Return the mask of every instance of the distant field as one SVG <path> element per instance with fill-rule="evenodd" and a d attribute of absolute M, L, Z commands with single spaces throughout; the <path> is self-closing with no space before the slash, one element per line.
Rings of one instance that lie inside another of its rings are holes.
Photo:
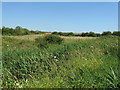
<path fill-rule="evenodd" d="M 41 35 L 41 37 L 46 35 L 48 34 L 41 34 L 37 35 L 29 35 L 17 36 L 2 36 L 5 37 L 9 37 L 19 39 L 25 40 L 23 39 L 30 40 L 35 40 L 35 38 L 40 37 Z M 97 37 L 81 37 L 69 36 L 61 36 L 62 38 L 71 39 L 95 39 Z"/>
<path fill-rule="evenodd" d="M 118 55 L 119 57 L 118 50 L 118 37 L 116 36 L 106 36 L 94 38 L 94 37 L 61 37 L 65 39 L 64 40 L 61 44 L 49 44 L 49 47 L 46 49 L 38 48 L 34 40 L 38 37 L 41 36 L 45 36 L 43 35 L 27 35 L 23 36 L 3 36 L 2 39 L 3 50 L 2 54 L 3 64 L 3 86 L 1 87 L 7 88 L 5 87 L 18 88 L 116 88 L 120 87 L 120 82 L 118 74 Z"/>

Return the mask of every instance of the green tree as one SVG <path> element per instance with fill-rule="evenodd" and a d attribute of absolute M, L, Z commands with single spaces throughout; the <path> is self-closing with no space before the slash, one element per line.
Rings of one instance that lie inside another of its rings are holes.
<path fill-rule="evenodd" d="M 89 32 L 87 35 L 87 36 L 96 37 L 96 34 L 93 32 Z"/>
<path fill-rule="evenodd" d="M 103 32 L 102 35 L 102 36 L 107 35 L 111 35 L 113 34 L 109 31 L 105 31 L 107 32 Z"/>
<path fill-rule="evenodd" d="M 75 33 L 72 32 L 68 33 L 68 36 L 74 36 L 74 34 Z"/>
<path fill-rule="evenodd" d="M 120 36 L 120 31 L 114 31 L 112 35 Z"/>

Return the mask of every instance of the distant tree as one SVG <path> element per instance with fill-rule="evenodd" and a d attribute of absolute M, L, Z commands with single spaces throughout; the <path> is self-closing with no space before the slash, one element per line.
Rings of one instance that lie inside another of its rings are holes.
<path fill-rule="evenodd" d="M 102 35 L 98 33 L 97 34 L 96 32 L 96 36 L 99 37 Z"/>
<path fill-rule="evenodd" d="M 75 34 L 75 36 L 82 36 L 79 34 Z"/>
<path fill-rule="evenodd" d="M 63 33 L 62 32 L 58 32 L 58 35 L 63 35 Z"/>
<path fill-rule="evenodd" d="M 22 27 L 18 26 L 16 26 L 15 31 L 16 34 L 18 35 L 22 35 L 23 34 Z"/>
<path fill-rule="evenodd" d="M 68 36 L 74 36 L 74 33 L 72 32 L 68 33 L 67 32 Z"/>
<path fill-rule="evenodd" d="M 89 33 L 88 32 L 84 33 L 85 32 L 81 33 L 82 38 L 83 37 L 88 36 Z"/>
<path fill-rule="evenodd" d="M 109 31 L 105 32 L 104 33 L 103 31 L 102 36 L 107 35 L 111 35 L 113 34 Z"/>
<path fill-rule="evenodd" d="M 23 32 L 24 35 L 28 35 L 32 33 L 27 29 L 25 28 L 21 29 L 25 32 Z"/>
<path fill-rule="evenodd" d="M 59 33 L 55 32 L 53 32 L 51 33 L 57 35 Z"/>
<path fill-rule="evenodd" d="M 120 36 L 120 31 L 115 31 L 111 34 L 113 35 Z"/>
<path fill-rule="evenodd" d="M 62 36 L 69 36 L 69 34 L 67 33 L 62 33 Z"/>
<path fill-rule="evenodd" d="M 11 34 L 15 31 L 14 30 L 13 28 L 8 28 L 3 26 L 2 29 L 2 34 L 5 35 L 13 35 Z"/>
<path fill-rule="evenodd" d="M 82 34 L 81 32 L 81 36 L 84 37 L 87 35 L 83 32 Z"/>
<path fill-rule="evenodd" d="M 96 34 L 93 32 L 89 32 L 87 35 L 87 36 L 96 37 Z"/>
<path fill-rule="evenodd" d="M 18 26 L 16 26 L 15 30 L 19 30 L 23 27 Z"/>

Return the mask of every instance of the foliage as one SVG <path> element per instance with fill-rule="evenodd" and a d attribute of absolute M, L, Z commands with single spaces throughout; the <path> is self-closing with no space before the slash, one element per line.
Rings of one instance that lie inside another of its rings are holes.
<path fill-rule="evenodd" d="M 112 35 L 120 36 L 120 31 L 114 31 Z"/>
<path fill-rule="evenodd" d="M 89 31 L 88 36 L 95 37 L 96 37 L 96 34 L 94 32 L 90 32 Z"/>
<path fill-rule="evenodd" d="M 63 40 L 64 39 L 60 37 L 55 35 L 46 35 L 44 38 L 44 39 L 47 43 L 54 44 L 61 44 Z"/>
<path fill-rule="evenodd" d="M 46 33 L 38 30 L 37 31 L 29 30 L 25 28 L 19 27 L 21 26 L 16 26 L 15 29 L 6 27 L 3 26 L 2 29 L 2 35 L 24 35 L 37 34 L 44 34 Z M 111 35 L 120 36 L 120 31 L 114 31 L 113 33 L 109 31 L 105 31 L 107 32 L 103 32 L 102 34 L 91 32 L 85 32 L 78 34 L 71 32 L 65 32 L 67 33 L 61 32 L 52 32 L 53 35 L 67 36 L 76 36 L 89 37 L 98 37 L 107 35 Z"/>
<path fill-rule="evenodd" d="M 104 33 L 103 31 L 102 36 L 107 35 L 111 35 L 113 34 L 109 31 L 105 32 Z"/>
<path fill-rule="evenodd" d="M 21 26 L 16 26 L 16 28 L 15 29 L 6 27 L 3 26 L 2 29 L 2 35 L 24 35 L 37 34 L 43 34 L 45 32 L 39 31 L 31 31 L 25 28 L 19 27 Z"/>
<path fill-rule="evenodd" d="M 53 32 L 51 33 L 55 35 L 66 36 L 74 36 L 74 33 L 72 32 L 67 33 L 59 32 Z"/>
<path fill-rule="evenodd" d="M 35 41 L 37 44 L 38 49 L 39 48 L 44 48 L 45 50 L 48 46 L 48 43 L 46 42 L 44 38 L 40 37 L 38 38 L 36 38 Z"/>
<path fill-rule="evenodd" d="M 39 37 L 35 39 L 35 43 L 36 42 L 38 47 L 41 48 L 46 48 L 44 49 L 48 48 L 48 44 L 61 44 L 63 42 L 63 38 L 60 37 L 55 35 L 47 35 L 43 37 Z"/>

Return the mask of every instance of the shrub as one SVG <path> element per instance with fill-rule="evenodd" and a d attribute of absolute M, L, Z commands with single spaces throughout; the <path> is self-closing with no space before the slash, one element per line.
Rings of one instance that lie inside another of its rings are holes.
<path fill-rule="evenodd" d="M 111 35 L 111 32 L 109 31 L 105 32 L 104 33 L 103 31 L 102 36 L 107 35 Z"/>
<path fill-rule="evenodd" d="M 37 43 L 37 47 L 40 48 L 45 48 L 43 49 L 48 48 L 48 43 L 43 39 L 45 38 L 38 37 L 40 38 L 36 38 L 35 41 Z"/>
<path fill-rule="evenodd" d="M 114 31 L 112 35 L 120 36 L 120 31 Z"/>
<path fill-rule="evenodd" d="M 68 32 L 68 36 L 75 36 L 74 33 L 70 32 L 69 34 Z"/>
<path fill-rule="evenodd" d="M 61 37 L 54 35 L 47 35 L 43 37 L 36 38 L 35 41 L 37 43 L 37 47 L 40 48 L 48 48 L 48 44 L 61 44 L 63 40 Z"/>
<path fill-rule="evenodd" d="M 96 36 L 99 37 L 102 35 L 98 33 L 97 34 L 96 32 Z"/>
<path fill-rule="evenodd" d="M 85 32 L 81 33 L 82 38 L 83 37 L 88 36 L 88 32 L 84 33 Z"/>
<path fill-rule="evenodd" d="M 63 33 L 62 32 L 58 32 L 58 35 L 63 35 Z"/>
<path fill-rule="evenodd" d="M 82 36 L 79 34 L 75 34 L 75 36 Z"/>
<path fill-rule="evenodd" d="M 61 37 L 54 35 L 50 34 L 52 35 L 46 35 L 44 38 L 44 39 L 47 43 L 54 44 L 61 44 L 63 40 Z"/>
<path fill-rule="evenodd" d="M 55 32 L 53 32 L 51 33 L 57 35 L 59 33 Z"/>
<path fill-rule="evenodd" d="M 95 36 L 97 35 L 93 32 L 89 32 L 87 36 L 97 37 Z"/>

